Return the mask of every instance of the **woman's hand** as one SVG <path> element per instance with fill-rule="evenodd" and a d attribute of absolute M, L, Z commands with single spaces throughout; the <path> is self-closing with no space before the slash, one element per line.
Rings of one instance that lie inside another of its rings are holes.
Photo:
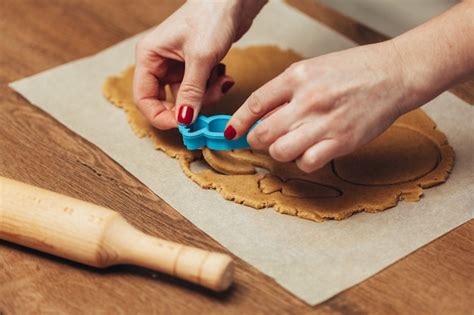
<path fill-rule="evenodd" d="M 225 69 L 223 65 L 218 64 L 230 48 L 232 43 L 245 33 L 251 25 L 253 19 L 266 1 L 248 1 L 189 1 L 165 21 L 143 38 L 136 47 L 136 64 L 133 89 L 135 103 L 152 125 L 160 129 L 169 129 L 177 126 L 177 122 L 185 124 L 191 124 L 197 116 L 202 105 L 207 105 L 215 103 L 235 84 L 232 78 L 224 75 Z M 165 85 L 169 84 L 179 110 L 175 111 L 175 104 L 166 101 Z"/>
<path fill-rule="evenodd" d="M 404 69 L 396 50 L 391 42 L 363 46 L 306 60 L 293 64 L 283 73 L 253 93 L 232 117 L 225 132 L 227 138 L 236 138 L 242 135 L 259 119 L 264 117 L 262 122 L 250 132 L 247 139 L 253 149 L 268 149 L 271 156 L 276 160 L 283 162 L 296 160 L 298 167 L 305 172 L 311 172 L 320 168 L 333 159 L 346 154 L 367 143 L 388 128 L 395 119 L 408 110 L 413 102 L 410 98 L 411 92 L 404 79 Z"/>
<path fill-rule="evenodd" d="M 333 159 L 351 152 L 370 141 L 385 130 L 402 114 L 422 105 L 453 85 L 474 77 L 474 18 L 474 0 L 460 2 L 446 12 L 422 25 L 389 41 L 355 48 L 322 56 L 296 63 L 290 67 L 282 74 L 253 93 L 232 117 L 225 132 L 226 138 L 231 139 L 242 136 L 254 122 L 264 116 L 263 122 L 249 133 L 248 140 L 252 147 L 258 149 L 269 149 L 270 156 L 279 161 L 296 161 L 299 168 L 307 173 L 317 170 Z"/>

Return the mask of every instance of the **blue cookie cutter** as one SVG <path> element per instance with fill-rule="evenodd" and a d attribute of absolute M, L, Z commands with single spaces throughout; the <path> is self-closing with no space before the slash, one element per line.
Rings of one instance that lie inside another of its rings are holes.
<path fill-rule="evenodd" d="M 190 126 L 179 124 L 178 129 L 182 136 L 184 144 L 188 150 L 195 150 L 204 147 L 214 150 L 230 150 L 235 149 L 248 148 L 247 136 L 248 132 L 239 138 L 234 140 L 227 140 L 224 136 L 224 130 L 231 116 L 227 115 L 217 115 L 209 116 L 199 115 L 194 123 Z M 261 121 L 259 121 L 252 126 L 251 130 Z"/>

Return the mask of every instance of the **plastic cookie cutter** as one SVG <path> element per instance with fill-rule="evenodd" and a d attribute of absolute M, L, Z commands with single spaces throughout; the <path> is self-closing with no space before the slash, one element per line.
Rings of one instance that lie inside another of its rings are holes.
<path fill-rule="evenodd" d="M 179 124 L 178 129 L 182 136 L 184 144 L 188 150 L 195 150 L 203 147 L 207 147 L 212 150 L 227 150 L 247 148 L 249 147 L 247 140 L 247 136 L 248 132 L 239 138 L 234 140 L 227 140 L 224 136 L 224 130 L 231 116 L 227 115 L 217 115 L 209 116 L 199 115 L 194 123 L 188 126 Z M 253 129 L 261 121 L 258 121 L 251 127 L 249 131 Z"/>

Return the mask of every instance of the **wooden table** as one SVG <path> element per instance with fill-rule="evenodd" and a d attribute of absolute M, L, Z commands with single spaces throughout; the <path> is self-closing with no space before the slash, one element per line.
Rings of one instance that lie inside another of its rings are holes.
<path fill-rule="evenodd" d="M 25 0 L 1 0 L 0 5 L 0 175 L 12 178 L 109 207 L 122 213 L 132 224 L 153 235 L 179 242 L 214 250 L 227 250 L 190 223 L 94 145 L 78 136 L 7 87 L 7 83 L 78 58 L 92 54 L 160 22 L 179 6 L 179 2 L 148 0 L 133 1 L 121 0 L 53 0 L 47 1 Z M 236 283 L 229 292 L 216 294 L 172 278 L 135 267 L 122 266 L 100 271 L 5 242 L 0 241 L 0 314 L 47 313 L 191 313 L 296 313 L 413 313 L 467 313 L 474 308 L 472 296 L 474 290 L 473 241 L 474 222 L 471 220 L 362 283 L 315 307 L 310 307 L 293 296 L 255 268 L 237 258 Z M 291 4 L 361 44 L 385 39 L 381 35 L 311 0 L 300 1 L 288 0 Z M 474 87 L 472 82 L 455 88 L 454 93 L 473 103 Z"/>

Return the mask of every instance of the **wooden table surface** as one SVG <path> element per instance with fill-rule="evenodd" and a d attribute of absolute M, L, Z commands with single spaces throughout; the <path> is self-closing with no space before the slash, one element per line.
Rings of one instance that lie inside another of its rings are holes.
<path fill-rule="evenodd" d="M 0 240 L 0 314 L 79 313 L 141 314 L 160 313 L 325 313 L 329 314 L 402 313 L 468 313 L 473 310 L 474 274 L 473 236 L 474 224 L 471 220 L 365 281 L 313 308 L 294 297 L 268 277 L 237 257 L 236 283 L 227 293 L 217 294 L 161 274 L 130 266 L 119 266 L 104 270 L 97 270 L 5 242 Z M 7 87 L 7 83 L 97 52 L 160 22 L 180 5 L 177 1 L 133 0 L 53 0 L 47 1 L 25 0 L 1 0 L 0 5 L 0 175 L 12 178 L 105 206 L 120 212 L 134 225 L 150 234 L 178 242 L 224 252 L 228 251 L 193 225 L 94 145 L 78 136 Z M 361 44 L 383 40 L 383 36 L 311 0 L 288 0 L 291 4 Z M 471 82 L 452 89 L 457 95 L 473 103 L 474 87 Z"/>

